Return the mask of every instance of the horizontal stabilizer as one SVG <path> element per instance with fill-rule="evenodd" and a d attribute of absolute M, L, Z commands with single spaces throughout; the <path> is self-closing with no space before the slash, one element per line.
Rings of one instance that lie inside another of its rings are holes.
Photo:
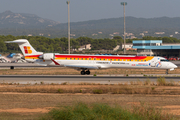
<path fill-rule="evenodd" d="M 27 40 L 23 39 L 18 39 L 20 40 L 9 41 L 5 41 L 5 43 L 13 43 L 22 44 L 28 42 Z"/>

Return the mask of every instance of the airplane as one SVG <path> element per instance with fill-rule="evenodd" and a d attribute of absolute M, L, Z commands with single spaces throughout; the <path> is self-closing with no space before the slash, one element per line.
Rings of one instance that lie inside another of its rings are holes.
<path fill-rule="evenodd" d="M 88 75 L 90 74 L 90 70 L 94 69 L 98 69 L 117 68 L 128 68 L 133 69 L 131 68 L 142 69 L 165 69 L 167 70 L 166 74 L 168 74 L 168 69 L 173 70 L 178 67 L 174 64 L 175 63 L 170 62 L 166 59 L 162 57 L 154 56 L 138 56 L 118 55 L 95 55 L 75 54 L 65 54 L 49 53 L 37 52 L 30 44 L 28 40 L 24 39 L 17 39 L 19 40 L 10 41 L 6 41 L 6 43 L 17 43 L 19 46 L 24 56 L 25 60 L 36 63 L 40 65 L 47 66 L 56 66 L 73 68 L 77 70 L 81 70 L 81 75 Z"/>

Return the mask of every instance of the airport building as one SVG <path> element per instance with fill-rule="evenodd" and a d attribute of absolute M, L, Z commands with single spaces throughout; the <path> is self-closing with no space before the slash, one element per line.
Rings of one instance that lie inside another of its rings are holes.
<path fill-rule="evenodd" d="M 162 40 L 134 40 L 133 43 L 133 48 L 136 49 L 137 49 L 137 55 L 142 56 L 140 55 L 155 56 L 161 56 L 169 58 L 170 57 L 180 57 L 180 44 L 176 43 L 176 44 L 171 43 L 169 44 L 164 44 L 163 45 Z"/>

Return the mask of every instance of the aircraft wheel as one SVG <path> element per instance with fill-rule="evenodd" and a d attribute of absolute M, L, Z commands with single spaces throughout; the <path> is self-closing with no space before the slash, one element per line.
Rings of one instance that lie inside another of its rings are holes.
<path fill-rule="evenodd" d="M 85 71 L 81 71 L 81 75 L 85 75 Z"/>
<path fill-rule="evenodd" d="M 166 71 L 166 74 L 168 74 L 168 68 Z"/>
<path fill-rule="evenodd" d="M 90 75 L 90 71 L 89 70 L 85 72 L 87 73 L 85 74 Z"/>

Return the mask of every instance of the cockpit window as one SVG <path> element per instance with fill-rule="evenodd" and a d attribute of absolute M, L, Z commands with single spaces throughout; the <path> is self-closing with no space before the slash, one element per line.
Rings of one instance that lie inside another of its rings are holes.
<path fill-rule="evenodd" d="M 170 62 L 166 59 L 162 59 L 159 61 L 164 62 Z"/>

